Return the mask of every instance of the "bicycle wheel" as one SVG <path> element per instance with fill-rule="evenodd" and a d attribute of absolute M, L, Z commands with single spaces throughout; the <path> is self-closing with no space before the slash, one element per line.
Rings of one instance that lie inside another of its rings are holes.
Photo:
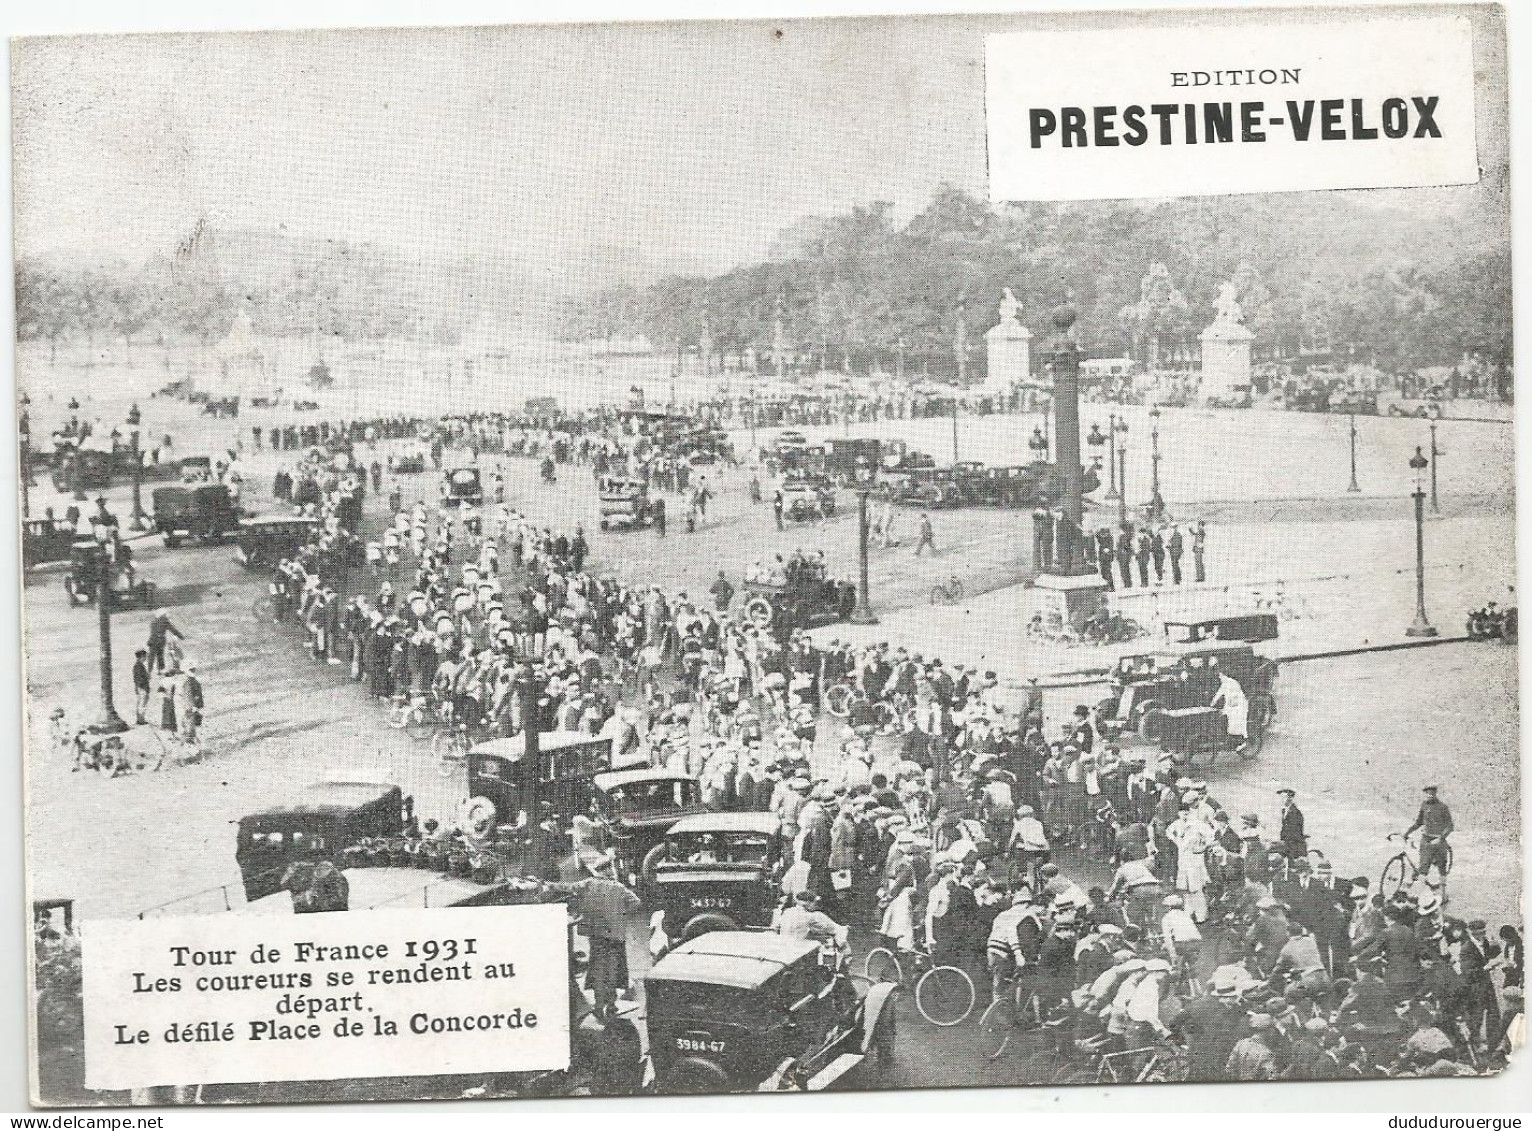
<path fill-rule="evenodd" d="M 918 1011 L 930 1023 L 943 1027 L 956 1026 L 970 1014 L 975 1004 L 975 991 L 971 978 L 959 968 L 950 966 L 936 966 L 926 972 L 916 985 L 915 1000 Z"/>
<path fill-rule="evenodd" d="M 872 716 L 877 732 L 887 734 L 894 721 L 895 715 L 893 708 L 887 703 L 880 701 L 872 706 Z"/>
<path fill-rule="evenodd" d="M 259 621 L 273 621 L 275 616 L 275 603 L 269 595 L 256 598 L 252 604 L 252 616 Z"/>
<path fill-rule="evenodd" d="M 1055 1048 L 1044 1048 L 1036 1051 L 1026 1058 L 1017 1082 L 1028 1084 L 1051 1084 L 1059 1082 L 1059 1076 L 1068 1063 L 1062 1054 Z"/>
<path fill-rule="evenodd" d="M 863 975 L 874 984 L 885 982 L 901 983 L 903 979 L 902 967 L 893 952 L 887 948 L 878 947 L 867 953 L 863 963 Z"/>
<path fill-rule="evenodd" d="M 1413 864 L 1402 851 L 1387 863 L 1380 879 L 1379 892 L 1386 901 L 1407 888 L 1413 883 L 1416 876 L 1416 870 Z"/>
<path fill-rule="evenodd" d="M 417 741 L 424 740 L 432 734 L 434 727 L 424 710 L 417 709 L 410 711 L 405 720 L 404 729 L 410 738 Z"/>
<path fill-rule="evenodd" d="M 1010 993 L 1005 993 L 991 1002 L 980 1018 L 981 1044 L 986 1058 L 993 1060 L 1002 1055 L 1016 1030 L 1015 1008 Z"/>
<path fill-rule="evenodd" d="M 825 695 L 825 708 L 833 716 L 837 718 L 846 718 L 851 708 L 857 697 L 858 691 L 853 685 L 845 683 L 838 683 L 829 688 Z"/>

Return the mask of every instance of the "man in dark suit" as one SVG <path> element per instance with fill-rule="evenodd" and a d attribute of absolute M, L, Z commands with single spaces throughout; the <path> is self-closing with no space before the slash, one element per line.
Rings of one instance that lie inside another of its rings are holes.
<path fill-rule="evenodd" d="M 1294 860 L 1307 855 L 1307 844 L 1304 815 L 1295 803 L 1295 790 L 1285 787 L 1276 791 L 1284 799 L 1280 819 L 1279 839 L 1285 847 L 1288 858 Z"/>
<path fill-rule="evenodd" d="M 1387 925 L 1356 953 L 1358 961 L 1379 957 L 1385 959 L 1384 980 L 1397 1001 L 1402 1001 L 1415 995 L 1420 982 L 1419 943 L 1413 930 L 1403 922 L 1397 910 L 1391 907 L 1385 910 Z"/>

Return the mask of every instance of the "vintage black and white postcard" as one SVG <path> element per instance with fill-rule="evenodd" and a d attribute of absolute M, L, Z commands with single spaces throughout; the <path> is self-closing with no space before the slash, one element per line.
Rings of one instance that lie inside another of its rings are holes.
<path fill-rule="evenodd" d="M 1524 1037 L 1508 70 L 1503 10 L 1485 4 L 43 37 L 12 41 L 15 257 L 33 1103 L 46 1106 L 531 1097 L 1495 1076 Z"/>

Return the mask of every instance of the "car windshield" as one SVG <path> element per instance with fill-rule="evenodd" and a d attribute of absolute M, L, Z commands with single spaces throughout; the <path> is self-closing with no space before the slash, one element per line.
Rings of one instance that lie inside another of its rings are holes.
<path fill-rule="evenodd" d="M 478 476 L 476 471 L 464 469 L 462 470 L 454 471 L 451 476 L 451 481 L 454 486 L 470 486 L 477 482 Z"/>
<path fill-rule="evenodd" d="M 672 837 L 672 859 L 690 863 L 712 862 L 727 863 L 761 864 L 766 861 L 770 850 L 770 839 L 767 835 L 741 832 L 723 833 L 700 833 L 682 834 Z"/>
<path fill-rule="evenodd" d="M 651 1025 L 659 1021 L 676 1028 L 683 1028 L 689 1025 L 717 1023 L 736 1025 L 765 1021 L 762 996 L 759 991 L 707 983 L 658 981 L 647 984 L 647 1010 Z"/>
<path fill-rule="evenodd" d="M 681 807 L 695 804 L 698 797 L 697 783 L 688 780 L 662 779 L 663 780 L 635 782 L 612 788 L 606 795 L 613 809 L 620 813 L 632 813 L 672 807 Z"/>

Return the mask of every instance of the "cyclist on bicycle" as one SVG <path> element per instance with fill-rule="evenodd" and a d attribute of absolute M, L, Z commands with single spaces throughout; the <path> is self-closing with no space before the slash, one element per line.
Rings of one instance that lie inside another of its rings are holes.
<path fill-rule="evenodd" d="M 1426 878 L 1434 866 L 1439 876 L 1444 879 L 1450 867 L 1448 838 L 1455 829 L 1450 808 L 1438 798 L 1439 786 L 1430 785 L 1423 788 L 1424 797 L 1414 822 L 1402 835 L 1407 838 L 1418 830 L 1421 834 L 1419 852 L 1419 873 Z"/>
<path fill-rule="evenodd" d="M 993 920 L 986 947 L 994 997 L 999 997 L 1009 984 L 1017 984 L 1019 998 L 1021 994 L 1020 984 L 1025 970 L 1038 964 L 1042 943 L 1048 932 L 1042 910 L 1034 904 L 1031 891 L 1023 886 L 1012 894 L 1010 907 L 1000 912 Z"/>

